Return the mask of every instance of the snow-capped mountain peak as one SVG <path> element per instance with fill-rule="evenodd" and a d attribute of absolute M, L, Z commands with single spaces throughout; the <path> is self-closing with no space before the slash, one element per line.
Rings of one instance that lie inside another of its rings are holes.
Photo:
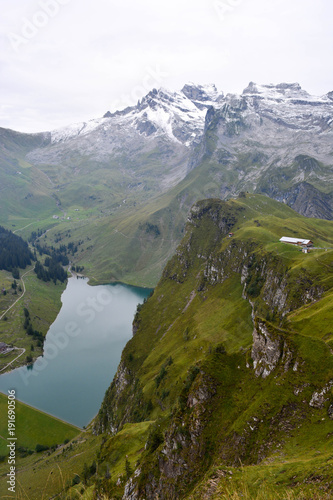
<path fill-rule="evenodd" d="M 137 106 L 127 108 L 119 112 L 113 113 L 107 112 L 103 117 L 112 119 L 117 116 L 122 118 L 123 123 L 131 124 L 141 134 L 148 136 L 153 136 L 166 135 L 171 141 L 189 146 L 197 137 L 203 133 L 206 113 L 209 107 L 214 105 L 218 106 L 218 101 L 223 98 L 223 94 L 219 93 L 213 84 L 204 86 L 192 84 L 188 84 L 179 92 L 172 92 L 165 88 L 153 89 L 138 102 Z"/>
<path fill-rule="evenodd" d="M 150 139 L 162 137 L 184 146 L 188 147 L 194 142 L 198 141 L 204 132 L 205 118 L 208 108 L 212 106 L 219 107 L 224 98 L 223 93 L 219 92 L 214 84 L 198 85 L 189 82 L 181 91 L 177 92 L 170 91 L 165 88 L 153 89 L 135 105 L 112 113 L 108 111 L 103 117 L 91 120 L 87 122 L 76 123 L 50 132 L 51 144 L 58 144 L 85 137 L 90 137 L 90 133 L 99 134 L 103 137 L 115 128 L 119 128 L 131 135 L 135 132 Z"/>
<path fill-rule="evenodd" d="M 120 130 L 129 136 L 137 135 L 145 137 L 149 141 L 156 139 L 165 139 L 186 147 L 198 142 L 204 133 L 206 116 L 208 108 L 223 109 L 226 105 L 225 117 L 229 121 L 235 112 L 241 112 L 246 122 L 257 121 L 263 116 L 269 116 L 273 119 L 282 120 L 286 125 L 302 129 L 316 126 L 323 123 L 326 127 L 331 123 L 333 91 L 321 97 L 312 96 L 297 83 L 290 83 L 268 84 L 262 85 L 250 82 L 241 95 L 231 94 L 225 95 L 218 91 L 214 84 L 200 85 L 188 83 L 177 93 L 164 88 L 153 89 L 135 105 L 112 113 L 108 112 L 101 118 L 75 124 L 52 131 L 50 135 L 52 144 L 66 142 L 72 139 L 85 136 L 90 137 L 90 133 L 100 134 L 102 140 L 115 129 Z"/>

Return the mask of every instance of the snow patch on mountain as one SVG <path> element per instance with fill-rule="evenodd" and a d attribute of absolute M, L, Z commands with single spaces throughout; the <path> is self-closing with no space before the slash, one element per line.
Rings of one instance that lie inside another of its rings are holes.
<path fill-rule="evenodd" d="M 281 83 L 276 85 L 272 84 L 265 85 L 261 85 L 251 82 L 243 91 L 242 95 L 247 97 L 249 96 L 258 97 L 269 101 L 288 102 L 291 104 L 318 104 L 318 105 L 330 103 L 331 99 L 329 98 L 329 94 L 319 97 L 310 95 L 309 93 L 302 89 L 298 83 Z"/>
<path fill-rule="evenodd" d="M 105 122 L 107 120 L 104 118 L 97 119 L 93 119 L 87 122 L 82 122 L 74 124 L 51 131 L 51 143 L 57 143 L 64 142 L 80 135 L 84 135 L 88 134 L 93 131 Z"/>
<path fill-rule="evenodd" d="M 308 130 L 316 131 L 319 133 L 331 127 L 332 119 L 333 103 L 328 94 L 320 97 L 310 95 L 309 93 L 302 89 L 298 83 L 282 83 L 275 85 L 271 84 L 265 85 L 259 85 L 251 81 L 248 86 L 242 93 L 241 97 L 246 104 L 247 109 L 242 112 L 244 117 L 255 114 L 263 119 L 273 120 L 282 126 L 301 131 Z M 235 96 L 228 94 L 226 97 L 226 102 L 230 103 Z"/>

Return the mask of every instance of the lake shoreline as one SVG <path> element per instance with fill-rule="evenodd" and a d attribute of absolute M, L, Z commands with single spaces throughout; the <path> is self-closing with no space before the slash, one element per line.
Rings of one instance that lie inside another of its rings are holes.
<path fill-rule="evenodd" d="M 88 286 L 88 278 L 77 279 L 73 276 L 68 279 L 67 285 L 61 296 L 62 306 L 57 317 L 49 329 L 45 338 L 43 356 L 39 357 L 33 365 L 20 367 L 0 375 L 0 391 L 6 392 L 4 384 L 9 384 L 11 388 L 19 388 L 18 398 L 27 404 L 42 411 L 81 428 L 89 423 L 97 414 L 105 392 L 111 382 L 118 367 L 123 349 L 132 336 L 132 324 L 137 305 L 151 293 L 152 289 L 117 283 L 95 286 Z M 56 402 L 55 399 L 59 399 L 59 408 Z M 54 397 L 50 396 L 54 390 Z M 65 389 L 66 393 L 60 394 Z"/>

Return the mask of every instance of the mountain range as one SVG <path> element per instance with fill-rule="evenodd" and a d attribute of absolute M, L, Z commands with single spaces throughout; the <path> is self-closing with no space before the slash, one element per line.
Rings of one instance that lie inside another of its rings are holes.
<path fill-rule="evenodd" d="M 35 134 L 23 134 L 6 129 L 0 129 L 0 164 L 2 183 L 2 206 L 1 223 L 7 227 L 17 226 L 12 221 L 25 218 L 20 224 L 31 229 L 38 226 L 49 229 L 48 238 L 55 240 L 59 232 L 64 240 L 70 227 L 72 238 L 82 241 L 82 251 L 78 259 L 98 283 L 115 279 L 149 285 L 155 284 L 165 263 L 174 251 L 181 237 L 188 210 L 199 199 L 214 197 L 227 199 L 245 191 L 265 194 L 288 205 L 304 216 L 328 219 L 333 218 L 332 169 L 332 154 L 333 92 L 320 97 L 311 96 L 297 84 L 259 85 L 251 82 L 240 95 L 220 93 L 214 85 L 186 84 L 180 92 L 153 89 L 134 106 L 115 112 L 106 111 L 104 117 L 52 131 Z M 114 248 L 113 258 L 102 255 L 99 250 L 103 245 Z M 133 240 L 140 242 L 133 256 Z M 60 218 L 55 222 L 53 216 Z"/>

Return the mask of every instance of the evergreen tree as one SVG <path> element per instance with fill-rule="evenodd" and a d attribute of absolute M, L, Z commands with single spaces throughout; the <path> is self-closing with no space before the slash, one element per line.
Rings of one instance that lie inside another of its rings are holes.
<path fill-rule="evenodd" d="M 33 256 L 26 242 L 20 237 L 16 235 L 11 231 L 0 226 L 0 269 L 3 269 L 12 272 L 14 278 L 19 280 L 19 272 L 18 268 L 25 269 L 27 265 L 30 265 L 33 258 Z"/>

